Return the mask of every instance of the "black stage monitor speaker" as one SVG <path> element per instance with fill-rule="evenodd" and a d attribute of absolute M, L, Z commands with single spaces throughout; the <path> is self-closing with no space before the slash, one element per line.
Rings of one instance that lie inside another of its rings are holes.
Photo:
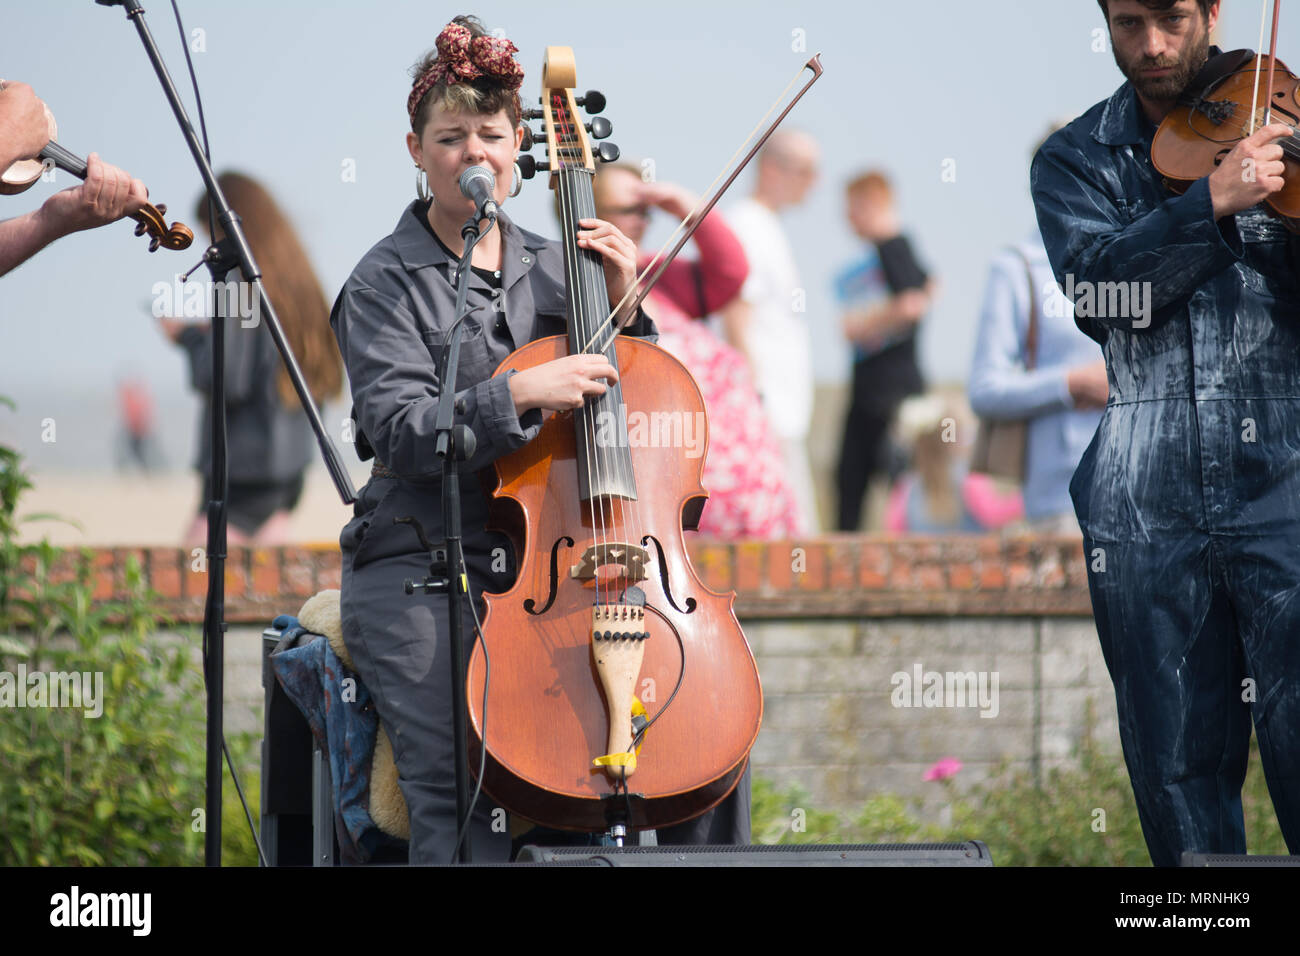
<path fill-rule="evenodd" d="M 874 867 L 994 866 L 987 847 L 980 840 L 962 843 L 912 844 L 737 846 L 577 847 L 524 847 L 516 858 L 519 863 L 575 864 L 617 866 L 690 867 L 823 866 Z"/>
<path fill-rule="evenodd" d="M 1221 854 L 1184 851 L 1180 859 L 1180 867 L 1289 867 L 1300 866 L 1300 856 L 1278 856 Z"/>

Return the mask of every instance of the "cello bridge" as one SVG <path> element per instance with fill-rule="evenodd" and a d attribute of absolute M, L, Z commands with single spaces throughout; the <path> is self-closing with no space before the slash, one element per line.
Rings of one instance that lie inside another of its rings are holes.
<path fill-rule="evenodd" d="M 570 568 L 570 577 L 583 581 L 595 580 L 600 568 L 612 565 L 620 569 L 622 578 L 628 583 L 643 581 L 647 576 L 646 566 L 649 561 L 649 553 L 645 548 L 623 542 L 604 542 L 588 546 L 577 563 Z"/>

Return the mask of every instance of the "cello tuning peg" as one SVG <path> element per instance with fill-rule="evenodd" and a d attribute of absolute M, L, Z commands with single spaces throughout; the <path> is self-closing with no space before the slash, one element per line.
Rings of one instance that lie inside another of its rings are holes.
<path fill-rule="evenodd" d="M 523 126 L 523 133 L 520 150 L 525 152 L 531 150 L 535 144 L 536 138 L 532 129 L 527 126 Z"/>
<path fill-rule="evenodd" d="M 535 161 L 534 167 L 536 171 L 549 172 L 550 170 L 549 160 L 541 160 L 539 161 Z"/>
<path fill-rule="evenodd" d="M 597 157 L 601 162 L 610 163 L 616 161 L 620 155 L 620 149 L 613 143 L 603 142 L 597 148 Z"/>
<path fill-rule="evenodd" d="M 522 111 L 521 118 L 525 120 L 530 120 L 542 118 L 544 114 L 543 110 L 539 108 L 527 108 Z"/>
<path fill-rule="evenodd" d="M 532 179 L 536 174 L 538 166 L 536 159 L 530 154 L 521 154 L 516 161 L 520 169 L 520 174 L 523 179 Z"/>
<path fill-rule="evenodd" d="M 159 237 L 153 237 L 149 245 L 148 250 L 150 252 L 155 252 L 159 248 L 160 242 Z"/>
<path fill-rule="evenodd" d="M 164 204 L 159 204 L 155 207 L 160 215 L 161 216 L 165 216 L 168 207 Z"/>
<path fill-rule="evenodd" d="M 144 235 L 146 227 L 144 222 L 139 222 L 135 228 L 134 235 L 138 237 Z"/>
<path fill-rule="evenodd" d="M 603 94 L 598 91 L 592 90 L 588 90 L 585 96 L 575 99 L 576 105 L 585 108 L 588 113 L 593 114 L 597 114 L 603 111 L 606 105 L 606 99 Z"/>
<path fill-rule="evenodd" d="M 612 123 L 607 119 L 603 117 L 596 117 L 585 127 L 594 139 L 603 139 L 609 136 L 612 132 Z"/>

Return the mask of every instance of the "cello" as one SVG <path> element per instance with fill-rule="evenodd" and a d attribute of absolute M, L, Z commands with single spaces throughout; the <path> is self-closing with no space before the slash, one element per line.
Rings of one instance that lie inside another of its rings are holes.
<path fill-rule="evenodd" d="M 611 158 L 608 147 L 594 151 L 576 109 L 574 56 L 568 47 L 548 47 L 543 73 L 541 114 L 550 176 L 563 224 L 569 333 L 533 341 L 514 352 L 496 371 L 531 368 L 575 352 L 602 353 L 619 371 L 619 382 L 573 411 L 545 413 L 540 432 L 529 444 L 496 462 L 492 525 L 508 534 L 517 555 L 518 578 L 505 593 L 482 595 L 488 610 L 467 671 L 471 768 L 483 762 L 482 787 L 513 814 L 550 827 L 589 831 L 659 828 L 691 819 L 719 804 L 738 783 L 759 730 L 764 703 L 757 668 L 733 610 L 735 595 L 705 588 L 691 566 L 683 534 L 697 524 L 707 493 L 701 485 L 704 457 L 687 458 L 681 441 L 683 422 L 705 422 L 705 404 L 691 374 L 674 357 L 654 344 L 614 333 L 600 256 L 577 245 L 577 220 L 595 216 L 592 182 L 597 158 Z"/>

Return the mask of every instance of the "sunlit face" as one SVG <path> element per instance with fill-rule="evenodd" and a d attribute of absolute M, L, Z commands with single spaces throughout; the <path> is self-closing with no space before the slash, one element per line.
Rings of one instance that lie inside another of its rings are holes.
<path fill-rule="evenodd" d="M 1197 0 L 1180 0 L 1167 10 L 1152 10 L 1137 0 L 1109 0 L 1109 20 L 1114 56 L 1121 71 L 1144 99 L 1156 102 L 1167 102 L 1176 99 L 1208 59 L 1209 35 L 1218 19 L 1218 4 L 1211 5 L 1208 21 L 1202 15 Z"/>
<path fill-rule="evenodd" d="M 802 202 L 817 180 L 820 155 L 816 143 L 802 134 L 786 137 L 778 149 L 769 151 L 761 157 L 758 173 L 762 190 L 765 194 L 777 200 L 780 205 L 796 205 Z"/>
<path fill-rule="evenodd" d="M 513 127 L 505 109 L 488 114 L 444 110 L 435 105 L 420 137 L 412 133 L 407 134 L 408 148 L 413 159 L 427 174 L 429 189 L 438 210 L 458 216 L 468 216 L 474 212 L 474 203 L 462 195 L 459 188 L 459 178 L 466 169 L 476 165 L 486 166 L 493 172 L 496 182 L 494 193 L 498 204 L 505 202 L 511 188 L 513 168 L 522 140 L 522 127 Z"/>
<path fill-rule="evenodd" d="M 617 168 L 607 168 L 600 171 L 596 181 L 596 216 L 611 223 L 635 243 L 639 245 L 646 230 L 649 217 L 649 207 L 642 196 L 641 179 L 629 171 Z"/>
<path fill-rule="evenodd" d="M 809 191 L 816 182 L 818 174 L 816 155 L 810 152 L 776 158 L 772 166 L 778 170 L 783 182 L 785 195 L 791 204 L 797 204 L 803 201 Z"/>

